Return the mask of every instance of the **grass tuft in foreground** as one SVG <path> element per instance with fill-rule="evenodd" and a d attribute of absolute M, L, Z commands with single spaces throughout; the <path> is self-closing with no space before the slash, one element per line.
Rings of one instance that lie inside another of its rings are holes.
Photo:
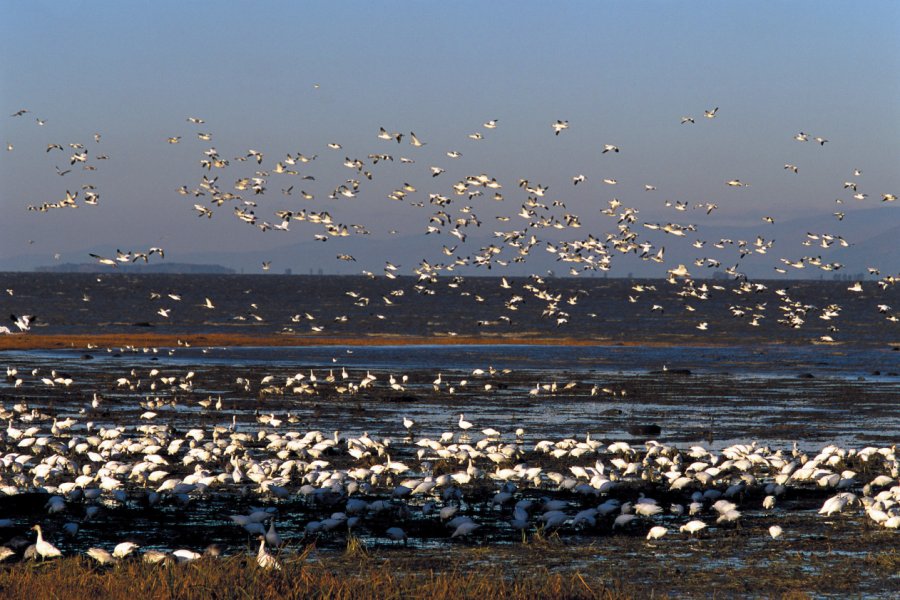
<path fill-rule="evenodd" d="M 36 600 L 71 597 L 76 589 L 78 597 L 125 599 L 129 600 L 235 598 L 259 599 L 314 598 L 346 599 L 357 598 L 429 598 L 435 600 L 465 598 L 591 598 L 614 600 L 631 596 L 575 573 L 559 574 L 540 569 L 512 578 L 504 577 L 500 569 L 489 567 L 479 571 L 454 569 L 446 572 L 397 570 L 390 562 L 377 563 L 367 560 L 364 550 L 357 547 L 343 559 L 308 562 L 285 558 L 282 571 L 266 571 L 259 568 L 252 557 L 236 556 L 225 559 L 204 559 L 186 564 L 150 565 L 135 561 L 127 561 L 111 567 L 100 567 L 88 558 L 74 557 L 42 563 L 27 563 L 8 565 L 0 569 L 0 597 Z"/>

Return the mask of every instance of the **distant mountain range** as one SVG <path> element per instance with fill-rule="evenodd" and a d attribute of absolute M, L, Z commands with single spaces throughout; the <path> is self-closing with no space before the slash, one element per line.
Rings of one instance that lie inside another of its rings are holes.
<path fill-rule="evenodd" d="M 788 271 L 783 277 L 802 279 L 866 278 L 868 267 L 878 268 L 882 275 L 900 274 L 900 212 L 890 205 L 872 209 L 848 211 L 842 221 L 827 213 L 773 224 L 753 222 L 745 226 L 704 225 L 680 238 L 638 225 L 631 226 L 641 239 L 654 243 L 654 250 L 665 247 L 664 263 L 641 260 L 634 254 L 622 254 L 614 251 L 610 277 L 664 277 L 667 269 L 684 263 L 695 278 L 707 278 L 736 265 L 738 271 L 752 278 L 781 278 L 774 268 L 783 268 Z M 357 274 L 367 270 L 380 276 L 387 260 L 398 266 L 400 274 L 410 274 L 426 260 L 430 265 L 451 264 L 457 256 L 473 255 L 489 245 L 502 246 L 502 241 L 484 228 L 468 230 L 469 239 L 449 257 L 442 252 L 443 245 L 455 246 L 459 241 L 446 235 L 414 235 L 377 239 L 366 236 L 332 238 L 325 242 L 309 240 L 263 250 L 177 253 L 177 262 L 158 261 L 150 264 L 129 264 L 118 267 L 130 272 L 159 273 L 263 273 L 263 262 L 271 263 L 271 273 L 322 274 Z M 606 231 L 616 228 L 612 220 L 601 229 L 543 230 L 533 232 L 541 240 L 521 264 L 513 262 L 512 248 L 506 248 L 497 258 L 510 262 L 504 267 L 456 266 L 451 274 L 470 275 L 527 275 L 533 273 L 565 276 L 581 265 L 556 261 L 556 254 L 547 251 L 547 243 L 585 239 L 589 233 L 603 241 Z M 47 271 L 110 272 L 112 267 L 95 263 L 48 265 L 46 256 L 22 255 L 0 260 L 0 271 Z M 788 266 L 781 259 L 795 263 L 805 257 L 820 259 L 822 263 L 840 263 L 841 269 L 827 272 L 809 264 L 800 269 Z M 114 248 L 96 246 L 67 254 L 115 256 Z M 758 238 L 775 243 L 764 254 L 754 249 Z M 743 240 L 750 251 L 742 258 L 738 246 Z M 601 277 L 607 274 L 588 272 L 581 275 Z M 829 247 L 823 247 L 822 240 L 832 236 Z M 692 246 L 699 239 L 705 242 L 700 249 Z M 712 259 L 699 265 L 694 262 L 704 258 Z M 689 222 L 690 213 L 686 213 L 682 225 Z M 284 240 L 291 234 L 278 234 Z M 349 260 L 337 260 L 339 254 Z"/>
<path fill-rule="evenodd" d="M 112 267 L 95 263 L 65 263 L 57 265 L 35 267 L 34 271 L 39 272 L 66 273 L 108 273 L 114 270 L 130 273 L 186 274 L 234 274 L 235 270 L 224 266 L 213 264 L 197 264 L 177 262 L 161 263 L 152 264 L 124 263 L 117 267 Z"/>

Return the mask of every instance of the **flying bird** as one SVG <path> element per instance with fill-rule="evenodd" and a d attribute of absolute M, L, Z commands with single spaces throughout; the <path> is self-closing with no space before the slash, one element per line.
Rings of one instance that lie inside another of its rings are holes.
<path fill-rule="evenodd" d="M 110 265 L 108 266 L 118 267 L 116 259 L 112 259 L 91 253 L 88 255 L 96 259 L 99 264 Z"/>
<path fill-rule="evenodd" d="M 387 141 L 393 140 L 400 144 L 403 133 L 389 132 L 382 127 L 381 126 L 378 136 L 379 139 L 389 140 Z"/>
<path fill-rule="evenodd" d="M 35 318 L 34 315 L 24 315 L 16 316 L 15 314 L 11 314 L 10 317 L 11 320 L 16 326 L 20 331 L 30 331 L 31 325 Z"/>

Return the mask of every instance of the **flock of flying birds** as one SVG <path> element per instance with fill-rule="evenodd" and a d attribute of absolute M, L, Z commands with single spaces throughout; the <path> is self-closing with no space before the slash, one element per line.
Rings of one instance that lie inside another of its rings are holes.
<path fill-rule="evenodd" d="M 895 446 L 854 449 L 830 445 L 815 454 L 752 443 L 731 445 L 717 452 L 697 445 L 685 449 L 651 440 L 640 446 L 591 438 L 539 439 L 510 423 L 501 430 L 473 423 L 462 414 L 447 431 L 426 433 L 414 420 L 404 417 L 394 438 L 303 430 L 293 415 L 230 413 L 221 400 L 201 391 L 216 384 L 193 371 L 136 368 L 120 378 L 83 384 L 61 373 L 7 366 L 7 381 L 30 392 L 9 406 L 0 405 L 0 418 L 9 424 L 0 433 L 0 494 L 46 493 L 45 518 L 34 526 L 36 541 L 17 535 L 0 547 L 0 558 L 49 559 L 63 554 L 50 538 L 78 548 L 79 531 L 101 527 L 109 510 L 133 511 L 144 516 L 175 507 L 188 512 L 216 498 L 247 499 L 258 507 L 243 513 L 218 515 L 238 533 L 258 542 L 257 562 L 264 569 L 282 568 L 275 550 L 289 541 L 364 538 L 404 544 L 418 537 L 447 540 L 497 538 L 515 540 L 536 533 L 643 536 L 651 545 L 667 535 L 686 538 L 717 536 L 748 524 L 774 539 L 803 535 L 777 524 L 794 512 L 798 497 L 826 497 L 817 514 L 831 524 L 843 517 L 879 536 L 900 528 L 900 465 Z M 261 397 L 350 397 L 376 389 L 432 388 L 435 394 L 449 393 L 453 385 L 492 388 L 506 373 L 491 368 L 437 378 L 431 383 L 334 368 L 300 373 L 276 371 L 257 378 L 239 377 L 233 382 L 235 394 L 257 393 Z M 112 540 L 107 547 L 91 546 L 85 553 L 102 564 L 135 559 L 164 564 L 223 553 L 222 547 L 173 548 L 151 537 Z M 292 512 L 305 514 L 306 521 L 293 540 L 284 539 L 275 526 Z M 140 403 L 139 425 L 116 424 L 111 407 Z M 56 402 L 36 390 L 66 390 L 67 402 Z M 194 415 L 193 426 L 174 423 L 164 413 Z M 21 529 L 13 519 L 0 519 L 0 532 Z"/>
<path fill-rule="evenodd" d="M 613 196 L 599 213 L 609 220 L 609 232 L 584 226 L 582 217 L 567 208 L 563 192 L 524 177 L 513 187 L 484 172 L 468 174 L 459 180 L 441 183 L 447 168 L 433 164 L 428 168 L 435 190 L 426 193 L 405 182 L 386 194 L 387 201 L 425 210 L 423 235 L 441 239 L 440 259 L 421 259 L 415 266 L 405 265 L 417 280 L 416 292 L 432 294 L 440 275 L 459 283 L 464 279 L 456 273 L 464 268 L 496 272 L 512 264 L 525 263 L 531 253 L 544 251 L 569 268 L 568 275 L 611 271 L 617 257 L 626 255 L 666 266 L 666 247 L 656 239 L 696 238 L 689 245 L 706 255 L 695 258 L 692 265 L 676 264 L 665 270 L 668 283 L 678 286 L 687 311 L 726 287 L 699 281 L 696 270 L 719 269 L 736 281 L 736 294 L 750 296 L 767 288 L 767 284 L 751 281 L 740 268 L 744 258 L 775 254 L 775 241 L 762 233 L 749 240 L 705 240 L 698 237 L 702 227 L 694 223 L 645 221 L 638 210 Z M 354 214 L 354 203 L 377 202 L 372 189 L 383 166 L 396 161 L 417 170 L 415 153 L 428 143 L 415 135 L 381 129 L 372 136 L 386 145 L 384 152 L 368 153 L 365 158 L 351 156 L 339 142 L 328 143 L 323 152 L 342 156 L 347 178 L 327 186 L 329 193 L 318 192 L 314 164 L 333 160 L 323 155 L 298 152 L 272 158 L 254 148 L 231 158 L 217 150 L 203 118 L 187 117 L 187 122 L 198 129 L 193 135 L 202 147 L 197 157 L 199 178 L 195 185 L 181 185 L 176 192 L 193 200 L 195 214 L 210 219 L 223 208 L 240 221 L 263 232 L 287 232 L 296 227 L 311 228 L 312 239 L 324 242 L 372 233 L 366 224 L 340 222 L 335 213 Z M 802 245 L 820 250 L 818 255 L 780 256 L 773 269 L 782 275 L 808 267 L 834 273 L 844 267 L 839 261 L 822 259 L 822 249 L 830 249 L 833 256 L 851 243 L 836 232 L 807 232 Z M 540 275 L 532 274 L 530 281 L 512 288 L 503 277 L 497 282 L 510 293 L 505 305 L 512 312 L 529 294 L 545 305 L 544 316 L 562 326 L 570 321 L 563 296 L 545 285 Z M 810 311 L 819 310 L 821 318 L 834 319 L 840 314 L 841 306 L 814 307 L 793 299 L 787 287 L 776 290 L 781 302 L 778 322 L 789 327 L 801 327 Z M 67 167 L 95 171 L 107 156 L 93 150 L 90 143 L 47 143 L 46 152 L 69 154 Z M 87 182 L 75 193 L 67 189 L 62 200 L 27 206 L 29 210 L 42 211 L 99 204 L 99 190 Z M 162 247 L 145 251 L 117 251 L 116 257 L 91 254 L 91 259 L 111 267 L 165 255 Z M 663 207 L 679 214 L 708 215 L 720 208 L 716 202 L 662 201 Z M 732 314 L 754 327 L 767 317 L 765 303 L 733 303 Z M 261 206 L 274 183 L 282 190 L 278 201 L 286 205 L 263 217 Z M 856 182 L 862 171 L 853 169 L 854 179 L 844 182 L 842 189 L 859 202 L 869 197 Z M 484 143 L 500 121 L 494 118 L 466 137 L 473 142 Z M 896 284 L 899 275 L 883 275 L 875 265 L 867 269 L 883 289 Z M 800 131 L 792 137 L 798 143 L 827 144 L 829 140 Z M 884 303 L 871 307 L 892 322 L 900 321 L 900 315 Z M 400 274 L 400 266 L 386 260 L 382 276 L 393 280 Z M 599 155 L 628 154 L 615 144 L 603 142 Z M 569 121 L 559 119 L 550 125 L 556 137 L 570 129 Z M 489 241 L 475 233 L 490 220 L 496 221 Z M 725 180 L 724 188 L 745 188 L 751 184 L 737 179 Z M 610 176 L 601 179 L 600 189 L 615 189 L 617 178 Z M 721 119 L 718 107 L 704 111 L 701 120 Z M 336 261 L 355 262 L 356 258 L 348 252 L 336 252 Z M 572 185 L 589 185 L 586 174 L 572 175 Z M 401 149 L 408 140 L 410 155 L 395 156 L 388 148 Z M 628 300 L 638 304 L 643 288 L 637 284 Z M 187 134 L 172 136 L 160 143 L 182 144 Z M 462 152 L 452 149 L 445 153 L 448 160 L 462 159 Z M 680 123 L 687 128 L 696 124 L 693 116 L 682 116 Z M 862 281 L 856 281 L 847 290 L 862 294 Z M 833 342 L 836 326 L 818 341 Z M 893 193 L 881 193 L 883 203 L 897 200 Z M 11 116 L 22 119 L 30 112 L 24 108 Z M 800 169 L 792 163 L 783 167 L 795 175 Z M 322 323 L 310 323 L 311 332 L 322 331 Z M 708 322 L 700 319 L 696 329 L 708 330 Z M 658 187 L 646 183 L 643 190 L 653 194 Z M 736 261 L 729 267 L 725 258 L 736 252 Z M 100 148 L 101 134 L 93 134 L 94 146 Z M 273 261 L 263 261 L 262 270 L 269 271 Z M 776 219 L 766 214 L 761 221 L 771 224 Z M 391 295 L 383 296 L 384 306 L 391 305 Z M 835 221 L 843 220 L 844 212 L 836 211 Z M 363 270 L 363 274 L 374 279 L 378 274 Z M 70 172 L 56 167 L 61 176 Z M 575 236 L 560 241 L 560 235 Z M 512 318 L 509 312 L 499 320 Z M 503 210 L 512 203 L 514 210 Z"/>

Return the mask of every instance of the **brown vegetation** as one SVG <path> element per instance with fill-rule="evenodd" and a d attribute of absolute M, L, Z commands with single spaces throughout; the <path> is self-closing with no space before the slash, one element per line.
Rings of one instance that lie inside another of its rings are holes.
<path fill-rule="evenodd" d="M 436 599 L 477 598 L 597 598 L 610 600 L 631 597 L 626 593 L 608 588 L 598 581 L 590 581 L 578 574 L 549 573 L 539 569 L 510 578 L 504 577 L 501 569 L 435 571 L 431 570 L 413 571 L 398 568 L 389 562 L 375 564 L 357 555 L 323 561 L 307 562 L 301 557 L 283 561 L 284 567 L 281 571 L 266 571 L 259 568 L 251 557 L 237 556 L 225 559 L 203 559 L 192 563 L 154 566 L 131 560 L 112 567 L 98 567 L 88 558 L 76 557 L 39 564 L 20 564 L 0 570 L 0 596 L 7 598 L 27 598 L 39 600 L 72 596 L 72 591 L 77 589 L 79 597 L 92 598 L 166 599 L 247 598 L 260 599 L 319 598 L 340 599 L 363 598 L 427 598 Z"/>
<path fill-rule="evenodd" d="M 239 554 L 226 558 L 206 558 L 183 564 L 151 565 L 130 559 L 111 567 L 102 567 L 83 555 L 40 563 L 7 564 L 0 568 L 0 597 L 36 600 L 77 597 L 145 599 L 268 598 L 377 598 L 381 599 L 418 598 L 440 599 L 481 598 L 585 598 L 611 600 L 639 597 L 759 597 L 804 598 L 819 594 L 877 597 L 895 597 L 900 556 L 893 549 L 880 550 L 854 562 L 829 554 L 794 552 L 748 556 L 742 566 L 716 560 L 716 552 L 692 552 L 680 559 L 659 562 L 645 553 L 648 548 L 642 540 L 634 540 L 636 553 L 618 553 L 602 547 L 570 547 L 551 537 L 533 540 L 517 549 L 457 548 L 454 556 L 408 549 L 370 554 L 361 544 L 350 544 L 343 554 L 319 553 L 313 545 L 298 553 L 283 553 L 281 571 L 259 569 L 253 555 Z M 735 549 L 725 542 L 725 556 Z"/>

